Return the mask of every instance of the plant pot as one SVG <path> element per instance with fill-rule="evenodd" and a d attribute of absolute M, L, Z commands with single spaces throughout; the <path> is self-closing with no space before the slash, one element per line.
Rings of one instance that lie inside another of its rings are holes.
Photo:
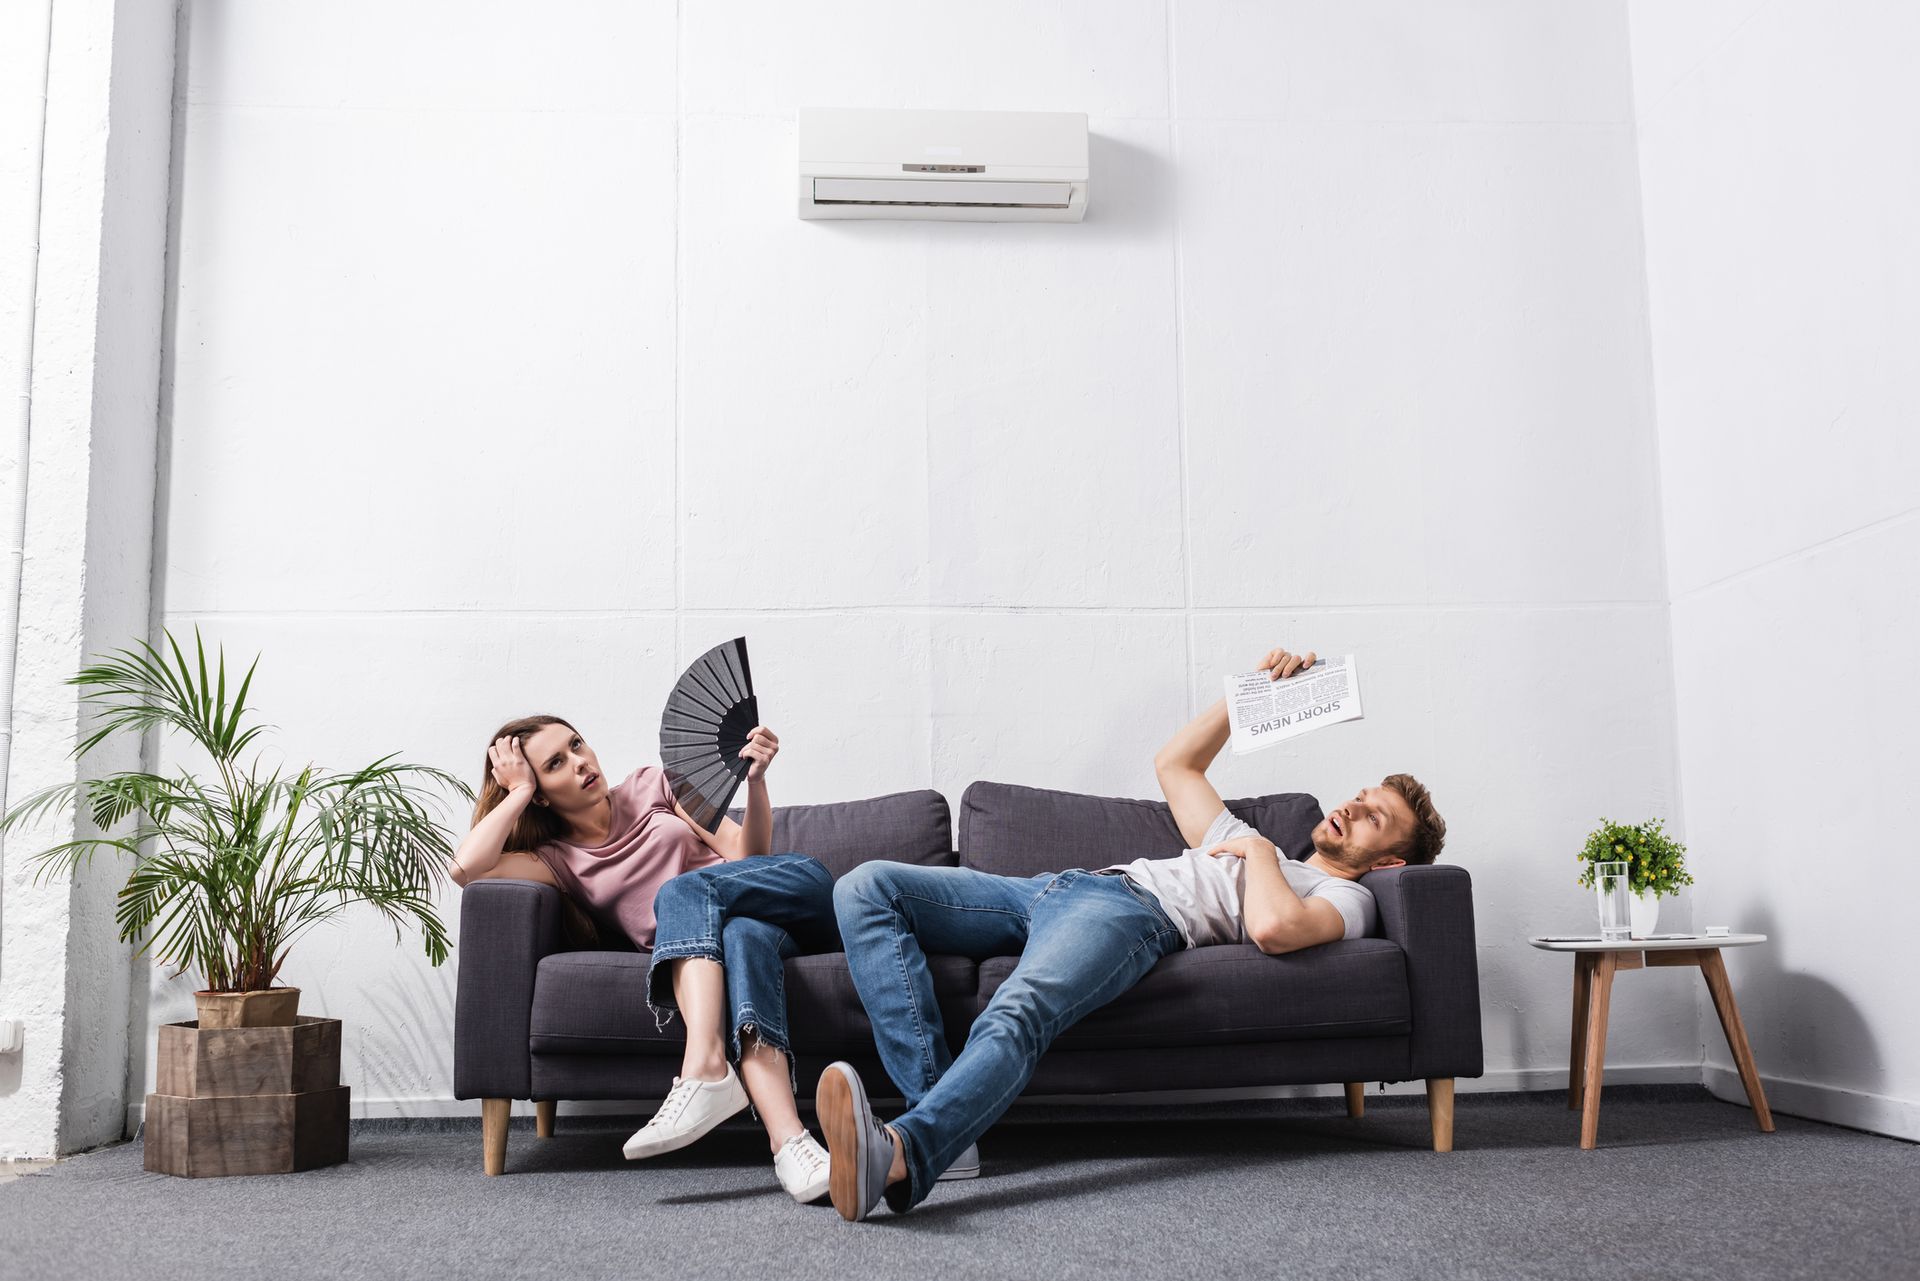
<path fill-rule="evenodd" d="M 1633 895 L 1630 900 L 1630 939 L 1644 939 L 1656 932 L 1659 910 L 1659 895 L 1651 891 L 1642 891 Z"/>
<path fill-rule="evenodd" d="M 208 1030 L 259 1027 L 290 1027 L 296 1024 L 300 989 L 281 987 L 240 992 L 197 991 L 195 995 L 198 1028 Z"/>

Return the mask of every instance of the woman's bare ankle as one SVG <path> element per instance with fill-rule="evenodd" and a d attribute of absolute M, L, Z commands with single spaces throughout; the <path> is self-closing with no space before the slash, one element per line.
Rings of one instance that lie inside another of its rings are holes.
<path fill-rule="evenodd" d="M 709 1056 L 690 1057 L 684 1058 L 680 1075 L 684 1079 L 697 1080 L 710 1083 L 724 1080 L 731 1069 L 723 1053 Z"/>

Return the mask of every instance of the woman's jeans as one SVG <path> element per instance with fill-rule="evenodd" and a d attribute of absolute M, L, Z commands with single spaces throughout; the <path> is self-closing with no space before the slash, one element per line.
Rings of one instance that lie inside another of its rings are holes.
<path fill-rule="evenodd" d="M 798 854 L 749 856 L 693 870 L 667 881 L 655 896 L 656 939 L 648 976 L 648 1003 L 663 1028 L 676 1010 L 670 961 L 686 958 L 710 959 L 723 965 L 731 1021 L 727 1036 L 731 1059 L 740 1060 L 742 1033 L 751 1032 L 762 1045 L 786 1054 L 792 1064 L 784 987 L 786 959 L 806 953 L 840 951 L 830 873 L 814 858 Z"/>
<path fill-rule="evenodd" d="M 1030 1079 L 1040 1057 L 1061 1032 L 1134 986 L 1162 957 L 1183 947 L 1184 939 L 1155 898 L 1122 875 L 1072 871 L 1017 879 L 963 869 L 869 862 L 840 879 L 834 897 L 853 980 L 869 1016 L 883 1063 L 910 1107 L 892 1126 L 903 1140 L 909 1180 L 888 1190 L 889 1205 L 900 1211 L 923 1199 L 958 1155 L 1004 1113 Z M 959 1058 L 951 1058 L 926 958 L 927 951 L 980 959 L 1019 954 L 1020 960 L 973 1024 Z"/>

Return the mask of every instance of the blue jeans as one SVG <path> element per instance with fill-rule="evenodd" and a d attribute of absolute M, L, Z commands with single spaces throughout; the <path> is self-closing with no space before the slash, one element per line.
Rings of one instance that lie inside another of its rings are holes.
<path fill-rule="evenodd" d="M 909 1180 L 888 1190 L 889 1204 L 901 1211 L 925 1198 L 954 1159 L 1004 1113 L 1028 1082 L 1042 1054 L 1062 1031 L 1135 985 L 1162 957 L 1185 946 L 1183 938 L 1156 899 L 1123 876 L 1071 871 L 1015 879 L 959 868 L 932 868 L 877 862 L 860 865 L 837 883 L 833 897 L 853 979 L 870 1019 L 883 1063 L 910 1107 L 892 1126 L 903 1140 Z M 950 1056 L 925 952 L 981 958 L 1019 954 L 1021 959 L 975 1022 L 958 1059 Z"/>
<path fill-rule="evenodd" d="M 798 854 L 753 856 L 696 869 L 667 881 L 655 896 L 656 938 L 647 981 L 647 1002 L 663 1028 L 676 1009 L 669 961 L 686 958 L 709 959 L 723 964 L 731 1019 L 728 1040 L 732 1060 L 739 1061 L 742 1032 L 752 1031 L 761 1044 L 784 1053 L 792 1064 L 784 986 L 784 961 L 799 954 L 839 951 L 840 943 L 833 906 L 831 874 L 815 859 Z"/>

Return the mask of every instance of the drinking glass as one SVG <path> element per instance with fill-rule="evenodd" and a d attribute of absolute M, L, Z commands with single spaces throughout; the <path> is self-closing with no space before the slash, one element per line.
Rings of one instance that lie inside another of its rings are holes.
<path fill-rule="evenodd" d="M 1609 943 L 1627 941 L 1630 934 L 1630 898 L 1629 865 L 1624 862 L 1602 862 L 1594 865 L 1594 884 L 1597 892 L 1601 941 Z"/>

